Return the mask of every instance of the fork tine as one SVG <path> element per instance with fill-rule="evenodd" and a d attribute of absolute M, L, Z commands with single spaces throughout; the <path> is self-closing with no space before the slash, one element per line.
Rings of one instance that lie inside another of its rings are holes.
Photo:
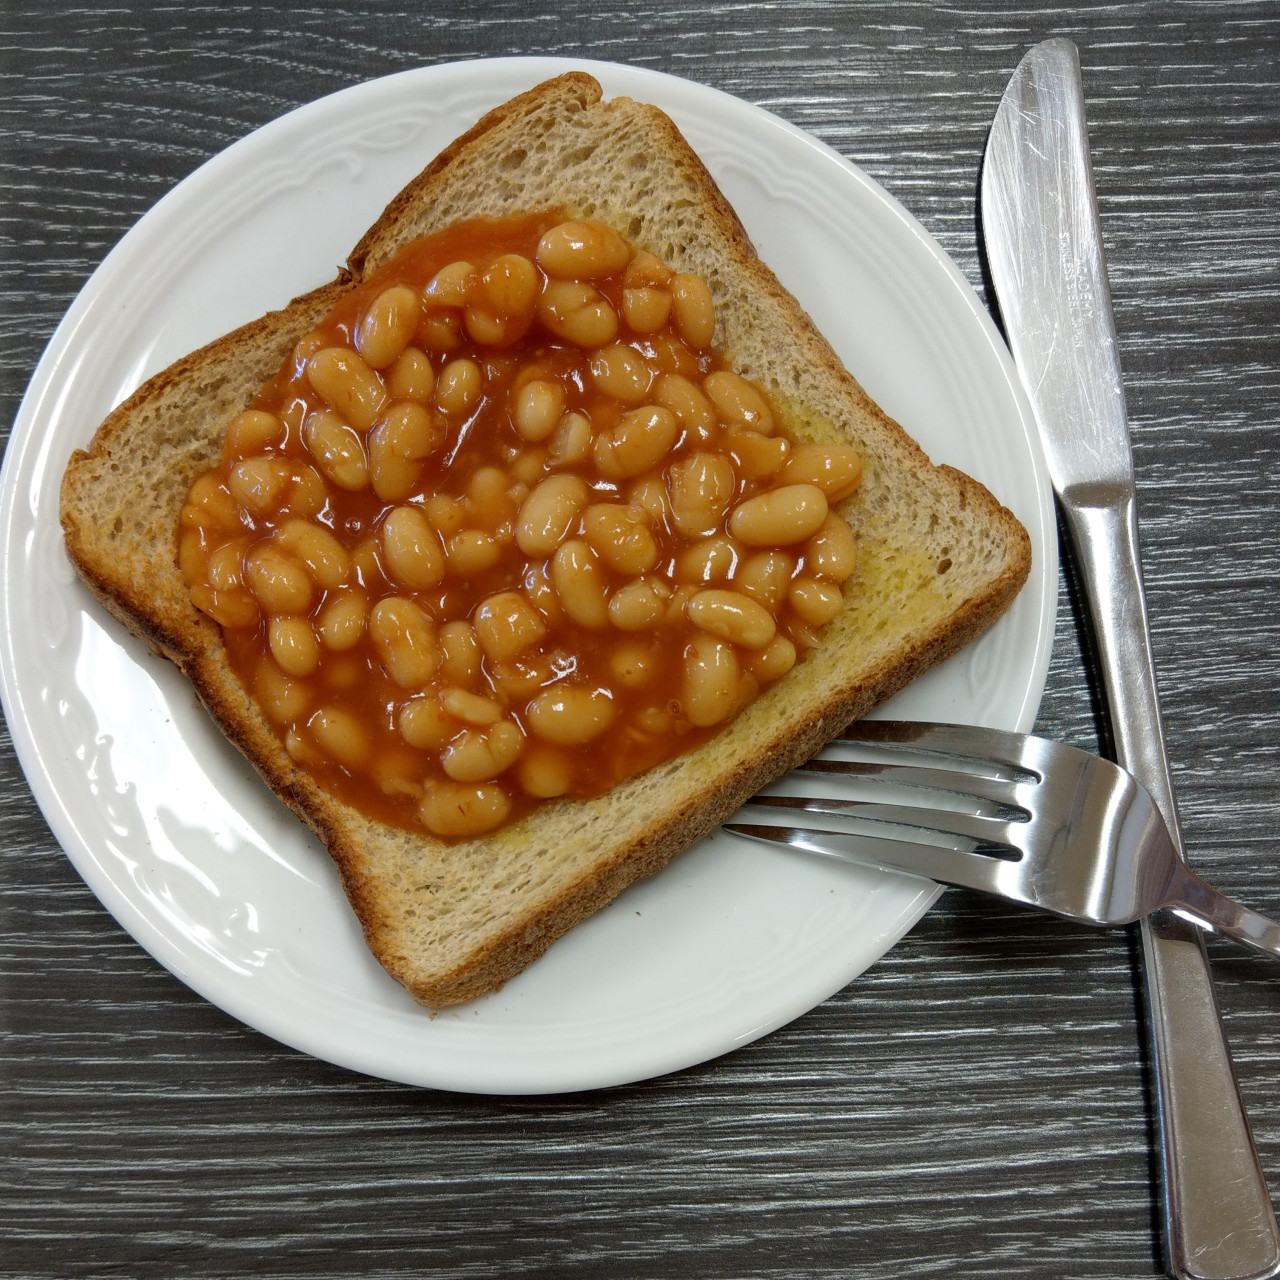
<path fill-rule="evenodd" d="M 1014 807 L 1014 783 L 998 778 L 978 776 L 959 770 L 941 770 L 922 765 L 839 760 L 817 757 L 797 767 L 795 772 L 846 777 L 868 777 L 881 781 L 975 798 L 1006 808 Z"/>
<path fill-rule="evenodd" d="M 962 850 L 900 840 L 885 836 L 863 837 L 847 833 L 739 822 L 724 826 L 727 831 L 765 843 L 780 844 L 845 862 L 913 875 L 983 892 L 1026 900 L 1019 894 L 1010 892 L 1009 863 Z"/>
<path fill-rule="evenodd" d="M 862 720 L 849 725 L 838 741 L 855 745 L 863 743 L 889 748 L 915 749 L 976 763 L 997 762 L 1018 773 L 1029 773 L 1034 777 L 1038 776 L 1028 752 L 1034 757 L 1034 739 L 1022 734 L 982 727 L 925 722 Z"/>
<path fill-rule="evenodd" d="M 1000 818 L 921 806 L 825 797 L 818 798 L 783 795 L 760 795 L 749 801 L 747 807 L 779 808 L 838 817 L 850 820 L 908 827 L 945 836 L 954 836 L 983 845 L 996 845 L 1022 853 L 1021 830 L 1032 815 L 1021 809 L 1022 817 L 1010 821 Z M 874 829 L 866 834 L 881 839 L 879 831 Z M 910 836 L 903 836 L 904 841 L 910 842 Z"/>

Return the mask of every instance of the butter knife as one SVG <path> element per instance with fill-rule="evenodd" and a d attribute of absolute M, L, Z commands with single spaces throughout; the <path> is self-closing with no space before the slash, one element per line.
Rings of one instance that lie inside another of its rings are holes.
<path fill-rule="evenodd" d="M 1076 553 L 1091 612 L 1118 760 L 1146 786 L 1167 821 L 1180 855 L 1182 845 L 1163 737 L 1139 561 L 1134 479 L 1124 397 L 1094 190 L 1077 53 L 1071 41 L 1053 38 L 1034 47 L 1020 63 L 999 105 L 985 154 L 981 187 L 983 236 L 1008 342 L 1033 407 L 1055 492 Z M 1280 1275 L 1280 1237 L 1226 1045 L 1200 932 L 1170 912 L 1160 912 L 1142 924 L 1143 960 L 1160 1131 L 1166 1261 L 1172 1275 L 1190 1280 L 1259 1280 Z"/>

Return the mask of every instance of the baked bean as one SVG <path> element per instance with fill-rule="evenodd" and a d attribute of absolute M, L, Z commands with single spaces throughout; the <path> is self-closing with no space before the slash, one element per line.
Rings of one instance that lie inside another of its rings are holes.
<path fill-rule="evenodd" d="M 420 314 L 420 303 L 418 295 L 406 285 L 396 285 L 382 291 L 368 307 L 357 325 L 354 337 L 356 349 L 369 367 L 378 371 L 391 366 L 409 345 L 417 327 Z"/>
<path fill-rule="evenodd" d="M 226 484 L 219 481 L 215 475 L 209 473 L 200 477 L 192 486 L 180 516 L 180 524 L 185 528 L 200 527 L 211 531 L 216 529 L 228 532 L 240 531 L 242 527 L 241 514 L 237 501 Z"/>
<path fill-rule="evenodd" d="M 475 726 L 493 725 L 502 718 L 502 708 L 496 701 L 456 686 L 450 686 L 440 690 L 440 703 L 444 711 L 463 723 Z"/>
<path fill-rule="evenodd" d="M 515 534 L 516 544 L 525 555 L 532 557 L 549 555 L 561 544 L 575 523 L 582 508 L 588 500 L 589 492 L 585 481 L 576 475 L 559 474 L 546 478 L 528 495 L 518 511 Z"/>
<path fill-rule="evenodd" d="M 403 501 L 417 490 L 422 471 L 421 460 L 427 457 L 442 441 L 443 434 L 426 408 L 416 402 L 402 401 L 391 406 L 368 436 L 370 486 L 378 497 L 389 502 Z"/>
<path fill-rule="evenodd" d="M 295 725 L 289 728 L 285 735 L 285 747 L 288 754 L 294 762 L 306 768 L 316 768 L 326 763 L 325 759 L 312 740 Z"/>
<path fill-rule="evenodd" d="M 343 591 L 331 595 L 326 601 L 317 619 L 318 638 L 326 648 L 336 652 L 346 652 L 353 648 L 364 634 L 368 613 L 368 603 L 363 593 L 356 591 Z"/>
<path fill-rule="evenodd" d="M 208 576 L 207 572 L 210 557 L 205 548 L 205 537 L 200 529 L 184 523 L 180 519 L 180 530 L 177 561 L 178 566 L 186 581 L 192 585 L 208 585 L 216 588 L 216 583 L 205 584 L 199 580 Z M 237 564 L 240 552 L 236 551 Z"/>
<path fill-rule="evenodd" d="M 468 301 L 471 289 L 476 282 L 477 277 L 474 267 L 469 262 L 458 260 L 445 266 L 428 282 L 423 291 L 423 297 L 429 306 L 464 307 Z"/>
<path fill-rule="evenodd" d="M 605 689 L 559 682 L 544 690 L 531 699 L 525 711 L 531 732 L 544 741 L 557 746 L 580 746 L 596 738 L 607 729 L 614 719 L 616 708 L 611 694 Z"/>
<path fill-rule="evenodd" d="M 574 538 L 561 544 L 551 560 L 550 577 L 564 612 L 579 625 L 591 628 L 603 628 L 608 620 L 607 586 L 604 571 L 588 543 Z"/>
<path fill-rule="evenodd" d="M 624 289 L 622 305 L 623 318 L 634 332 L 644 334 L 655 333 L 666 324 L 672 308 L 671 294 L 664 290 L 646 286 Z"/>
<path fill-rule="evenodd" d="M 380 661 L 393 681 L 405 689 L 422 689 L 436 669 L 435 632 L 431 619 L 413 600 L 406 597 L 392 596 L 379 601 L 370 612 L 368 625 L 369 635 Z"/>
<path fill-rule="evenodd" d="M 675 441 L 678 431 L 677 419 L 670 411 L 659 406 L 647 405 L 627 412 L 610 431 L 595 437 L 593 455 L 596 466 L 602 476 L 613 479 L 635 476 L 651 469 L 666 455 Z"/>
<path fill-rule="evenodd" d="M 490 596 L 477 607 L 473 625 L 480 645 L 487 657 L 495 661 L 511 659 L 542 640 L 547 633 L 547 626 L 536 609 L 518 592 L 506 591 Z"/>
<path fill-rule="evenodd" d="M 281 459 L 272 457 L 253 457 L 236 463 L 228 474 L 228 486 L 231 497 L 242 507 L 253 515 L 262 516 L 280 508 L 284 503 L 291 484 L 292 477 L 288 464 Z"/>
<path fill-rule="evenodd" d="M 463 318 L 463 327 L 470 338 L 480 346 L 499 347 L 517 339 L 522 336 L 522 332 L 513 332 L 515 324 L 485 308 L 470 303 L 465 310 Z"/>
<path fill-rule="evenodd" d="M 369 478 L 369 467 L 364 444 L 358 432 L 335 413 L 329 410 L 318 410 L 308 415 L 303 428 L 303 440 L 324 475 L 337 487 L 350 491 L 357 491 L 367 486 Z"/>
<path fill-rule="evenodd" d="M 517 765 L 516 776 L 523 790 L 529 795 L 542 799 L 549 799 L 567 794 L 572 785 L 572 768 L 569 760 L 562 751 L 542 744 L 530 744 L 523 753 Z"/>
<path fill-rule="evenodd" d="M 450 539 L 446 547 L 446 553 L 449 571 L 458 577 L 469 578 L 492 569 L 501 561 L 502 549 L 491 534 L 478 530 L 467 529 L 460 532 Z"/>
<path fill-rule="evenodd" d="M 697 353 L 688 347 L 670 332 L 660 332 L 649 336 L 647 343 L 651 353 L 651 359 L 660 373 L 700 381 L 704 372 Z"/>
<path fill-rule="evenodd" d="M 748 380 L 728 369 L 710 373 L 703 381 L 703 389 L 722 418 L 730 425 L 749 428 L 767 436 L 772 434 L 775 424 L 768 402 L 758 388 Z"/>
<path fill-rule="evenodd" d="M 786 597 L 796 565 L 794 558 L 784 552 L 774 550 L 757 553 L 746 560 L 734 575 L 734 586 L 771 610 L 776 610 Z"/>
<path fill-rule="evenodd" d="M 450 777 L 459 782 L 486 782 L 495 778 L 516 762 L 524 745 L 524 736 L 511 720 L 502 720 L 485 729 L 475 728 L 465 729 L 447 745 L 441 755 L 441 766 Z"/>
<path fill-rule="evenodd" d="M 396 717 L 397 727 L 402 737 L 409 745 L 422 750 L 440 750 L 461 730 L 458 721 L 446 713 L 434 694 L 412 698 L 401 705 Z"/>
<path fill-rule="evenodd" d="M 511 462 L 510 473 L 516 483 L 507 491 L 519 505 L 526 498 L 531 487 L 539 482 L 546 474 L 548 451 L 540 446 L 531 445 L 520 452 Z"/>
<path fill-rule="evenodd" d="M 423 825 L 436 836 L 453 838 L 477 836 L 500 826 L 510 813 L 511 799 L 502 788 L 492 783 L 473 784 L 450 781 L 429 781 L 425 787 L 423 799 L 418 812 Z"/>
<path fill-rule="evenodd" d="M 292 365 L 295 377 L 305 375 L 307 360 L 326 345 L 326 340 L 323 334 L 314 330 L 302 338 L 296 343 L 292 353 Z"/>
<path fill-rule="evenodd" d="M 367 767 L 367 776 L 382 795 L 399 799 L 409 799 L 419 804 L 423 795 L 423 787 L 420 780 L 421 770 L 419 758 L 416 753 L 382 743 Z"/>
<path fill-rule="evenodd" d="M 674 577 L 679 583 L 707 583 L 728 578 L 733 575 L 739 559 L 739 550 L 731 540 L 720 534 L 700 540 L 688 546 L 677 555 L 674 562 Z"/>
<path fill-rule="evenodd" d="M 739 663 L 731 646 L 708 634 L 695 634 L 685 650 L 682 674 L 682 707 L 689 721 L 697 727 L 708 727 L 722 722 L 736 709 L 740 677 Z"/>
<path fill-rule="evenodd" d="M 369 734 L 359 717 L 344 709 L 327 707 L 315 711 L 307 722 L 307 727 L 320 747 L 340 764 L 350 768 L 357 767 L 365 761 L 371 751 Z"/>
<path fill-rule="evenodd" d="M 660 478 L 652 476 L 635 480 L 628 492 L 628 503 L 642 513 L 655 527 L 667 523 L 670 512 L 668 495 L 666 486 Z"/>
<path fill-rule="evenodd" d="M 788 634 L 798 649 L 813 649 L 818 647 L 820 643 L 818 629 L 796 617 L 792 618 L 788 625 Z"/>
<path fill-rule="evenodd" d="M 244 587 L 243 572 L 243 556 L 249 545 L 248 539 L 238 538 L 225 543 L 209 554 L 202 567 L 214 591 L 220 593 L 233 591 Z M 190 535 L 185 535 L 181 545 L 186 548 Z M 195 546 L 199 548 L 199 539 L 195 539 Z"/>
<path fill-rule="evenodd" d="M 379 538 L 374 535 L 361 540 L 351 551 L 351 559 L 354 575 L 361 585 L 369 585 L 380 579 L 386 580 L 386 575 L 383 571 L 379 554 Z"/>
<path fill-rule="evenodd" d="M 489 664 L 489 674 L 496 688 L 507 702 L 523 701 L 555 678 L 550 659 L 544 655 L 536 653 Z"/>
<path fill-rule="evenodd" d="M 529 259 L 521 255 L 512 253 L 499 256 L 480 273 L 473 301 L 480 301 L 497 317 L 507 322 L 518 321 L 527 324 L 532 318 L 538 291 L 538 279 L 537 270 Z"/>
<path fill-rule="evenodd" d="M 588 506 L 582 513 L 583 536 L 606 564 L 621 573 L 635 575 L 647 572 L 658 560 L 658 546 L 648 527 L 632 508 L 612 503 L 598 503 Z"/>
<path fill-rule="evenodd" d="M 468 515 L 466 505 L 462 499 L 450 495 L 440 494 L 432 494 L 426 501 L 424 509 L 432 525 L 445 537 L 458 533 L 465 527 Z"/>
<path fill-rule="evenodd" d="M 268 640 L 270 651 L 279 667 L 288 675 L 299 678 L 311 675 L 319 664 L 320 650 L 310 623 L 305 618 L 291 617 L 277 617 L 270 620 L 268 628 Z"/>
<path fill-rule="evenodd" d="M 771 642 L 747 658 L 747 670 L 758 679 L 771 683 L 779 679 L 795 665 L 797 654 L 795 645 L 785 636 L 775 635 Z"/>
<path fill-rule="evenodd" d="M 527 565 L 521 579 L 521 587 L 525 595 L 553 628 L 563 622 L 564 614 L 560 599 L 550 578 L 550 563 L 546 561 Z"/>
<path fill-rule="evenodd" d="M 675 717 L 668 706 L 650 706 L 640 710 L 636 717 L 636 726 L 642 732 L 655 738 L 669 735 L 675 726 Z"/>
<path fill-rule="evenodd" d="M 736 478 L 731 462 L 722 453 L 698 452 L 674 462 L 667 472 L 672 519 L 678 532 L 686 536 L 707 534 L 716 530 L 736 493 Z"/>
<path fill-rule="evenodd" d="M 547 439 L 557 427 L 564 413 L 565 393 L 560 383 L 549 379 L 534 379 L 524 384 L 515 394 L 512 409 L 512 420 L 519 435 L 528 441 L 541 441 Z"/>
<path fill-rule="evenodd" d="M 544 327 L 556 337 L 587 349 L 601 346 L 612 341 L 617 334 L 617 316 L 608 300 L 592 286 L 583 282 L 551 280 L 544 288 L 537 303 L 537 315 Z"/>
<path fill-rule="evenodd" d="M 837 513 L 832 512 L 819 530 L 806 545 L 803 552 L 806 569 L 815 575 L 841 584 L 851 577 L 856 567 L 857 553 L 855 538 L 847 522 Z"/>
<path fill-rule="evenodd" d="M 449 312 L 438 312 L 425 315 L 420 322 L 415 338 L 416 342 L 425 350 L 441 354 L 447 354 L 455 350 L 462 342 L 463 332 L 460 317 Z"/>
<path fill-rule="evenodd" d="M 447 415 L 455 417 L 468 413 L 479 401 L 483 392 L 483 379 L 480 367 L 471 359 L 455 359 L 444 366 L 437 380 L 435 393 L 437 406 Z"/>
<path fill-rule="evenodd" d="M 855 492 L 860 485 L 862 476 L 862 460 L 860 454 L 850 446 L 834 445 L 802 444 L 793 450 L 781 476 L 784 483 L 810 483 L 822 489 L 829 502 L 837 502 Z"/>
<path fill-rule="evenodd" d="M 623 285 L 628 288 L 637 288 L 649 286 L 664 287 L 670 284 L 675 274 L 673 270 L 657 256 L 645 250 L 637 250 L 627 265 L 623 275 Z"/>
<path fill-rule="evenodd" d="M 711 402 L 693 381 L 677 374 L 666 373 L 658 381 L 653 394 L 654 402 L 668 409 L 675 414 L 682 427 L 706 437 L 714 426 L 716 421 L 715 412 Z"/>
<path fill-rule="evenodd" d="M 299 719 L 306 711 L 310 701 L 310 695 L 306 685 L 287 676 L 271 658 L 265 658 L 257 665 L 253 685 L 254 697 L 268 718 L 276 724 L 286 724 Z"/>
<path fill-rule="evenodd" d="M 419 348 L 410 346 L 399 356 L 386 372 L 385 379 L 388 395 L 391 400 L 409 400 L 424 403 L 430 400 L 435 386 L 434 370 L 427 355 Z"/>
<path fill-rule="evenodd" d="M 328 503 L 329 496 L 324 481 L 316 470 L 310 466 L 294 464 L 290 469 L 286 495 L 280 509 L 281 513 L 310 518 L 317 516 Z"/>
<path fill-rule="evenodd" d="M 681 339 L 691 347 L 702 349 L 711 346 L 715 327 L 715 312 L 711 293 L 705 281 L 697 275 L 681 273 L 674 276 L 671 285 L 672 309 L 675 327 Z"/>
<path fill-rule="evenodd" d="M 660 669 L 660 662 L 657 654 L 651 645 L 638 641 L 619 643 L 612 648 L 609 657 L 610 673 L 618 684 L 631 691 L 645 687 L 655 679 Z"/>
<path fill-rule="evenodd" d="M 623 631 L 636 631 L 655 626 L 663 619 L 671 590 L 659 579 L 638 579 L 621 587 L 614 592 L 608 603 L 608 617 L 613 626 Z"/>
<path fill-rule="evenodd" d="M 321 587 L 332 590 L 342 585 L 349 575 L 351 566 L 349 553 L 329 530 L 310 521 L 294 518 L 284 522 L 273 536 L 273 541 L 281 550 L 301 563 Z"/>
<path fill-rule="evenodd" d="M 550 442 L 549 457 L 557 466 L 568 466 L 575 465 L 585 460 L 591 452 L 593 434 L 590 420 L 581 412 L 574 411 L 564 414 L 558 423 Z"/>
<path fill-rule="evenodd" d="M 509 476 L 502 468 L 495 466 L 480 466 L 467 481 L 465 503 L 468 513 L 474 518 L 493 517 L 495 507 L 502 506 L 505 510 L 497 516 L 510 513 L 508 491 L 511 482 Z"/>
<path fill-rule="evenodd" d="M 628 405 L 638 405 L 644 401 L 655 376 L 641 354 L 633 348 L 620 343 L 613 343 L 598 350 L 591 358 L 590 369 L 595 388 L 603 394 Z"/>
<path fill-rule="evenodd" d="M 386 502 L 400 502 L 412 496 L 418 487 L 422 472 L 422 463 L 404 456 L 385 446 L 374 431 L 370 436 L 370 486 L 378 497 Z"/>
<path fill-rule="evenodd" d="M 663 620 L 664 625 L 683 624 L 688 621 L 685 610 L 688 603 L 698 591 L 699 587 L 686 583 L 678 586 L 674 589 L 668 601 L 665 615 Z"/>
<path fill-rule="evenodd" d="M 386 400 L 386 389 L 379 376 L 355 351 L 341 347 L 326 347 L 315 353 L 307 362 L 307 376 L 313 388 L 338 415 L 360 431 L 368 431 Z"/>
<path fill-rule="evenodd" d="M 243 590 L 218 591 L 198 582 L 191 590 L 192 603 L 224 628 L 235 630 L 258 626 L 261 616 L 256 602 L 248 592 Z"/>
<path fill-rule="evenodd" d="M 381 538 L 385 563 L 395 581 L 413 588 L 425 588 L 437 585 L 444 577 L 445 559 L 440 542 L 425 513 L 417 506 L 398 506 L 388 513 L 382 525 Z"/>
<path fill-rule="evenodd" d="M 369 437 L 371 446 L 389 450 L 407 459 L 419 460 L 428 456 L 443 443 L 444 431 L 426 407 L 412 401 L 401 401 L 393 404 L 381 417 Z"/>
<path fill-rule="evenodd" d="M 274 414 L 258 410 L 248 410 L 237 415 L 228 428 L 223 449 L 223 457 L 228 460 L 242 458 L 261 453 L 283 443 L 285 431 L 283 422 Z"/>
<path fill-rule="evenodd" d="M 820 489 L 810 483 L 784 486 L 754 497 L 738 505 L 730 515 L 728 528 L 734 537 L 751 546 L 786 546 L 808 539 L 822 526 L 828 515 L 827 499 Z"/>
<path fill-rule="evenodd" d="M 792 583 L 788 596 L 791 606 L 804 621 L 815 627 L 819 627 L 832 620 L 841 610 L 843 603 L 842 593 L 837 585 L 811 578 L 799 578 Z"/>
<path fill-rule="evenodd" d="M 457 686 L 465 687 L 474 683 L 479 678 L 481 657 L 479 644 L 474 629 L 466 620 L 456 619 L 441 626 L 438 636 L 441 661 L 440 670 L 442 678 Z"/>
<path fill-rule="evenodd" d="M 710 589 L 699 592 L 686 606 L 687 615 L 694 624 L 710 634 L 744 648 L 759 649 L 768 644 L 777 632 L 774 617 L 761 604 L 736 590 Z"/>
<path fill-rule="evenodd" d="M 260 613 L 257 604 L 247 591 L 240 590 L 216 594 L 209 614 L 223 627 L 230 630 L 256 628 L 260 621 Z"/>
<path fill-rule="evenodd" d="M 566 280 L 596 279 L 616 274 L 626 266 L 631 254 L 626 241 L 613 229 L 602 223 L 594 221 L 571 220 L 557 225 L 544 234 L 535 253 L 538 264 L 548 276 Z"/>
<path fill-rule="evenodd" d="M 269 542 L 261 542 L 245 556 L 244 575 L 245 583 L 264 612 L 270 615 L 302 614 L 307 612 L 312 602 L 313 590 L 312 580 L 301 565 Z"/>
<path fill-rule="evenodd" d="M 726 430 L 723 439 L 724 447 L 741 475 L 748 480 L 759 480 L 771 478 L 779 472 L 790 458 L 791 443 L 783 436 L 764 436 L 751 429 L 739 427 Z"/>

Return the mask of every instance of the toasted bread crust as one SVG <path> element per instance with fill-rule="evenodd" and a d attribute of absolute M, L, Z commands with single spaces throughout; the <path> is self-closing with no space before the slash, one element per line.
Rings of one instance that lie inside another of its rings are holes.
<path fill-rule="evenodd" d="M 759 260 L 734 211 L 670 120 L 655 108 L 620 98 L 605 103 L 593 77 L 571 72 L 501 105 L 446 149 L 390 203 L 334 281 L 186 357 L 150 380 L 103 422 L 87 451 L 76 451 L 63 478 L 61 515 L 69 557 L 90 589 L 116 619 L 182 668 L 219 725 L 279 796 L 326 843 L 373 954 L 424 1004 L 443 1007 L 496 989 L 633 881 L 657 871 L 768 782 L 807 758 L 842 727 L 966 644 L 1005 611 L 1029 574 L 1030 542 L 1019 522 L 976 481 L 948 467 L 933 467 L 915 443 L 871 402 L 797 304 Z M 225 429 L 297 342 L 341 297 L 413 239 L 463 217 L 553 207 L 598 217 L 677 266 L 708 278 L 718 309 L 717 341 L 735 368 L 766 385 L 798 438 L 851 440 L 864 453 L 864 490 L 842 506 L 859 540 L 864 565 L 843 615 L 829 626 L 826 643 L 707 745 L 628 781 L 597 801 L 551 803 L 494 836 L 456 845 L 380 826 L 327 794 L 293 762 L 226 662 L 219 629 L 192 606 L 174 560 L 177 519 L 189 484 L 217 458 Z"/>

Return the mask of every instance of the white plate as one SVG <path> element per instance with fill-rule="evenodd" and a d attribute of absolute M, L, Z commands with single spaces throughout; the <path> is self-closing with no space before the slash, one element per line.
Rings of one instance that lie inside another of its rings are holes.
<path fill-rule="evenodd" d="M 717 835 L 580 927 L 498 994 L 432 1017 L 415 1005 L 367 953 L 328 858 L 214 728 L 177 672 L 121 631 L 77 584 L 62 551 L 57 511 L 59 478 L 69 454 L 139 382 L 189 350 L 326 280 L 400 186 L 489 107 L 574 64 L 595 73 L 609 95 L 623 93 L 660 104 L 675 118 L 739 212 L 763 257 L 798 297 L 866 388 L 933 456 L 977 475 L 1024 521 L 1034 542 L 1034 575 L 1009 615 L 980 641 L 898 697 L 883 713 L 1029 729 L 1043 688 L 1056 612 L 1057 568 L 1052 501 L 1028 411 L 1002 341 L 969 286 L 926 232 L 876 184 L 820 143 L 767 113 L 699 85 L 624 66 L 521 59 L 437 66 L 365 84 L 304 107 L 242 140 L 185 180 L 132 229 L 89 281 L 50 342 L 17 417 L 0 482 L 0 545 L 3 695 L 15 744 L 39 804 L 74 865 L 118 921 L 157 959 L 203 996 L 262 1032 L 333 1063 L 397 1081 L 472 1092 L 554 1092 L 630 1082 L 697 1063 L 755 1039 L 820 1003 L 875 961 L 923 914 L 937 892 L 929 883 L 836 866 Z"/>

